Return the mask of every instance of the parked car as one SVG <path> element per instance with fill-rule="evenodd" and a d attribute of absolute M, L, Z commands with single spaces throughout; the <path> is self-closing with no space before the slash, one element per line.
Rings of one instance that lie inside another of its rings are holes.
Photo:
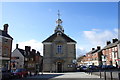
<path fill-rule="evenodd" d="M 102 65 L 101 69 L 102 68 L 103 69 L 107 69 L 107 65 Z"/>
<path fill-rule="evenodd" d="M 99 69 L 97 68 L 99 67 L 92 65 L 90 65 L 89 64 L 88 69 L 93 70 Z"/>
<path fill-rule="evenodd" d="M 16 69 L 15 72 L 13 72 L 15 76 L 15 77 L 19 78 L 26 77 L 28 75 L 28 71 L 25 69 L 21 69 L 23 68 L 19 69 Z"/>
<path fill-rule="evenodd" d="M 112 65 L 102 65 L 102 69 L 114 69 L 116 68 Z"/>
<path fill-rule="evenodd" d="M 107 65 L 107 69 L 114 69 L 117 68 L 112 65 Z"/>
<path fill-rule="evenodd" d="M 81 66 L 80 69 L 80 71 L 86 71 L 88 68 L 85 66 Z"/>
<path fill-rule="evenodd" d="M 97 65 L 98 69 L 102 69 L 102 65 L 98 65 L 98 67 Z"/>
<path fill-rule="evenodd" d="M 9 80 L 13 78 L 14 76 L 14 75 L 11 71 L 6 69 L 7 68 L 1 68 L 2 75 L 2 79 L 0 80 L 7 80 L 8 79 Z"/>

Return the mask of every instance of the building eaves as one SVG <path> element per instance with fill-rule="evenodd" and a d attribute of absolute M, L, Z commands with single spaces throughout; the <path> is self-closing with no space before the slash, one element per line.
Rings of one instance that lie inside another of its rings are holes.
<path fill-rule="evenodd" d="M 13 39 L 9 34 L 2 30 L 0 30 L 0 34 L 4 37 L 7 37 L 13 40 Z"/>
<path fill-rule="evenodd" d="M 55 33 L 42 42 L 42 43 L 47 42 L 52 42 L 57 36 L 57 32 Z M 61 33 L 61 36 L 68 42 L 75 42 L 75 43 L 77 42 L 66 35 L 67 34 Z"/>

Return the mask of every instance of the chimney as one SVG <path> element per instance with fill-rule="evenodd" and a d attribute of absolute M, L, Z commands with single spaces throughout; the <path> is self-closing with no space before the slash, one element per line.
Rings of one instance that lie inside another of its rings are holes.
<path fill-rule="evenodd" d="M 32 53 L 35 54 L 36 52 L 36 50 L 34 49 L 32 49 Z"/>
<path fill-rule="evenodd" d="M 109 41 L 106 42 L 107 46 L 108 45 L 112 43 Z"/>
<path fill-rule="evenodd" d="M 102 48 L 99 46 L 97 46 L 97 49 L 100 50 Z"/>
<path fill-rule="evenodd" d="M 3 28 L 4 26 L 4 30 L 7 34 L 8 30 L 8 26 L 10 26 L 8 24 L 4 24 Z"/>
<path fill-rule="evenodd" d="M 16 49 L 18 49 L 18 44 L 16 44 Z"/>
<path fill-rule="evenodd" d="M 37 54 L 40 55 L 40 53 L 41 52 L 37 51 Z"/>
<path fill-rule="evenodd" d="M 30 51 L 31 47 L 29 46 L 25 46 L 25 51 Z"/>
<path fill-rule="evenodd" d="M 95 48 L 92 48 L 92 50 L 95 50 Z"/>
<path fill-rule="evenodd" d="M 116 38 L 114 39 L 112 39 L 113 44 L 114 43 L 118 41 L 118 39 Z"/>

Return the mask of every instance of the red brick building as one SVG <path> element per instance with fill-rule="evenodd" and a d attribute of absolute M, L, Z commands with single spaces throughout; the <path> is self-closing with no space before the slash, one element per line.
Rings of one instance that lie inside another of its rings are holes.
<path fill-rule="evenodd" d="M 80 60 L 78 60 L 80 64 L 81 62 L 81 65 L 96 65 L 97 66 L 102 64 L 102 57 L 101 59 L 102 52 L 100 46 L 97 46 L 97 49 L 93 48 L 92 49 L 90 52 L 86 53 L 86 55 Z"/>
<path fill-rule="evenodd" d="M 113 39 L 111 44 L 110 40 L 109 42 L 108 40 L 106 44 L 108 44 L 103 48 L 102 53 L 102 61 L 103 65 L 109 65 L 118 66 L 118 46 L 117 46 L 119 42 L 118 39 Z"/>
<path fill-rule="evenodd" d="M 97 49 L 92 48 L 92 50 L 90 52 L 86 53 L 86 54 L 80 61 L 79 59 L 80 62 L 78 63 L 81 63 L 83 65 L 98 65 L 96 66 L 101 65 L 112 65 L 117 67 L 120 66 L 120 45 L 119 47 L 120 41 L 117 40 L 119 39 L 114 38 L 116 39 L 112 39 L 112 43 L 109 41 L 106 42 L 106 45 L 102 50 L 98 45 Z"/>

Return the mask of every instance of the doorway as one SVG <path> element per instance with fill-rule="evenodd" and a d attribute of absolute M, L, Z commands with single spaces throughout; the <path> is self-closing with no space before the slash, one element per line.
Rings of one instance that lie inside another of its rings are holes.
<path fill-rule="evenodd" d="M 57 70 L 58 72 L 62 72 L 62 64 L 63 63 L 59 62 L 57 64 Z"/>

